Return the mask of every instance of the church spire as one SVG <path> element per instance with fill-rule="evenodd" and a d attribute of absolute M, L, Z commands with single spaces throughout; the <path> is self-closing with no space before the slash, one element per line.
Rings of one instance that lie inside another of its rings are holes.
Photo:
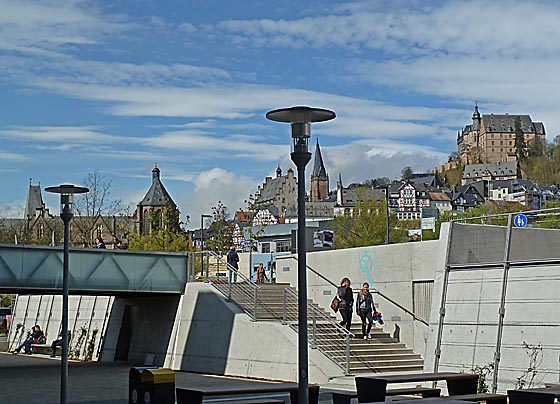
<path fill-rule="evenodd" d="M 318 140 L 317 138 L 316 143 L 315 153 L 314 160 L 314 164 L 311 178 L 316 178 L 323 179 L 328 178 L 328 177 L 323 161 Z"/>

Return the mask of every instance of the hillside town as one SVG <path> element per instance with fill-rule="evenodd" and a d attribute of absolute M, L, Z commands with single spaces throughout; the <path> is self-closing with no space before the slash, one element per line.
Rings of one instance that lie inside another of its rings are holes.
<path fill-rule="evenodd" d="M 354 217 L 356 206 L 368 200 L 385 204 L 386 213 L 406 228 L 419 227 L 422 220 L 434 226 L 435 221 L 464 214 L 477 206 L 492 205 L 497 209 L 530 210 L 540 209 L 560 196 L 558 184 L 540 184 L 525 178 L 519 161 L 533 155 L 544 155 L 546 144 L 545 124 L 533 121 L 529 115 L 481 114 L 476 104 L 470 122 L 457 134 L 457 151 L 451 155 L 449 161 L 437 167 L 430 173 L 414 173 L 410 167 L 403 168 L 402 178 L 395 180 L 384 178 L 366 179 L 363 183 L 344 185 L 343 180 L 344 173 L 336 173 L 335 185 L 324 162 L 318 138 L 314 146 L 310 180 L 310 190 L 306 198 L 306 225 L 310 233 L 310 249 L 339 248 L 333 222 L 338 217 Z M 253 195 L 247 195 L 255 202 L 244 210 L 238 210 L 230 217 L 225 206 L 219 217 L 215 215 L 205 222 L 201 220 L 201 229 L 184 232 L 191 248 L 208 248 L 208 242 L 216 238 L 216 221 L 225 220 L 230 225 L 228 244 L 232 243 L 241 251 L 252 249 L 256 252 L 271 255 L 294 251 L 294 233 L 297 226 L 297 178 L 292 168 L 284 170 L 278 165 L 275 177 L 266 177 Z M 159 227 L 181 229 L 177 205 L 163 184 L 161 170 L 156 164 L 152 171 L 151 184 L 132 214 L 116 213 L 112 215 L 77 216 L 72 221 L 74 245 L 91 246 L 96 238 L 104 239 L 108 248 L 116 248 L 119 243 L 127 243 L 131 235 L 147 235 Z M 20 219 L 2 219 L 3 231 L 10 230 L 15 242 L 60 245 L 62 236 L 58 217 L 52 215 L 43 201 L 41 186 L 30 181 L 24 217 Z M 460 169 L 460 179 L 453 185 L 449 180 L 449 174 Z M 330 242 L 312 244 L 313 236 L 323 239 L 326 233 Z M 409 241 L 415 240 L 418 231 L 408 231 Z M 255 226 L 259 228 L 258 238 L 251 230 Z M 171 222 L 165 222 L 165 217 L 172 217 Z"/>

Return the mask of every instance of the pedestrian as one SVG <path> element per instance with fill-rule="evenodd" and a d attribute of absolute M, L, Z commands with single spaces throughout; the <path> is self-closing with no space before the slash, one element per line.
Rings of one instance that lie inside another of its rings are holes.
<path fill-rule="evenodd" d="M 123 241 L 119 240 L 116 246 L 117 249 L 122 250 L 127 250 L 128 248 L 127 244 L 122 242 Z"/>
<path fill-rule="evenodd" d="M 102 238 L 101 237 L 97 237 L 95 240 L 96 244 L 96 248 L 101 249 L 106 249 L 105 243 L 104 243 Z"/>
<path fill-rule="evenodd" d="M 31 333 L 27 339 L 15 349 L 12 353 L 17 355 L 23 347 L 25 354 L 32 354 L 31 348 L 32 344 L 41 343 L 41 339 L 45 337 L 39 325 L 36 325 L 32 327 Z"/>
<path fill-rule="evenodd" d="M 237 282 L 237 272 L 239 268 L 238 261 L 239 263 L 239 257 L 236 250 L 234 245 L 233 244 L 227 254 L 227 260 L 229 277 L 229 281 L 231 284 L 232 280 L 232 271 L 233 273 L 233 282 Z"/>
<path fill-rule="evenodd" d="M 362 322 L 362 331 L 363 339 L 372 339 L 370 332 L 374 322 L 373 315 L 374 311 L 374 303 L 372 294 L 369 291 L 369 282 L 364 282 L 361 290 L 357 293 L 356 312 L 360 317 Z M 366 326 L 366 319 L 367 321 L 367 329 Z"/>
<path fill-rule="evenodd" d="M 346 277 L 341 280 L 340 287 L 338 287 L 338 297 L 340 298 L 339 309 L 342 319 L 340 325 L 345 327 L 349 332 L 352 320 L 353 308 L 354 301 L 353 292 L 350 286 L 351 284 L 350 279 Z"/>
<path fill-rule="evenodd" d="M 260 263 L 258 266 L 256 274 L 256 283 L 264 283 L 265 281 L 268 282 L 268 278 L 265 271 L 263 264 L 264 263 Z"/>

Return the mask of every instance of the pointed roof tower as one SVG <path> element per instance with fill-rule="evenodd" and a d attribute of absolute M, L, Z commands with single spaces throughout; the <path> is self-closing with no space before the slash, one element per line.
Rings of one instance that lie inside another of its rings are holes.
<path fill-rule="evenodd" d="M 279 163 L 276 170 L 276 172 L 277 178 L 282 176 L 282 171 L 279 165 Z"/>
<path fill-rule="evenodd" d="M 34 218 L 43 214 L 45 210 L 45 205 L 42 198 L 40 183 L 37 185 L 32 185 L 31 177 L 29 183 L 29 188 L 25 211 L 24 215 L 24 219 L 30 220 Z"/>
<path fill-rule="evenodd" d="M 325 168 L 324 165 L 321 153 L 319 143 L 317 138 L 316 142 L 316 146 L 314 160 L 314 164 L 312 173 L 311 178 L 325 179 L 329 177 L 328 176 Z"/>
<path fill-rule="evenodd" d="M 147 206 L 165 206 L 167 200 L 172 206 L 177 207 L 162 183 L 160 179 L 160 170 L 157 166 L 157 163 L 155 163 L 155 167 L 152 171 L 152 183 L 150 188 L 142 200 L 138 205 Z"/>

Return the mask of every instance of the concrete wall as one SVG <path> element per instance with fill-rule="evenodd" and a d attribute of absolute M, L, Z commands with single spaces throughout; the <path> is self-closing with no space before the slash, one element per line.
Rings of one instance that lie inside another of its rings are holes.
<path fill-rule="evenodd" d="M 112 308 L 114 298 L 106 296 L 69 296 L 69 329 L 72 334 L 69 347 L 71 352 L 79 349 L 75 356 L 82 359 L 86 356 L 86 348 L 88 344 L 93 344 L 94 351 L 92 359 L 97 359 L 108 322 L 108 318 Z M 16 300 L 13 320 L 8 337 L 9 349 L 12 350 L 24 340 L 27 332 L 33 325 L 37 324 L 42 328 L 49 344 L 57 337 L 61 329 L 62 307 L 62 296 L 56 295 L 18 295 Z"/>
<path fill-rule="evenodd" d="M 503 284 L 506 279 L 505 294 L 506 298 L 500 352 L 501 356 L 498 375 L 498 391 L 504 391 L 514 386 L 518 378 L 529 380 L 531 376 L 524 376 L 530 366 L 529 355 L 536 347 L 543 347 L 538 362 L 533 365 L 536 372 L 534 383 L 540 385 L 545 382 L 558 382 L 560 378 L 560 345 L 558 341 L 558 330 L 560 326 L 560 315 L 556 309 L 560 303 L 560 265 L 553 262 L 549 265 L 532 266 L 528 264 L 511 267 L 505 279 L 503 267 L 493 268 L 481 266 L 472 270 L 451 270 L 449 277 L 445 308 L 445 319 L 442 330 L 441 358 L 438 370 L 469 371 L 477 366 L 484 366 L 494 362 L 499 332 L 499 311 Z M 450 261 L 456 264 L 498 262 L 503 261 L 505 229 L 491 226 L 475 226 L 455 225 L 453 230 Z M 514 229 L 510 255 L 510 261 L 553 258 L 560 256 L 560 232 L 556 230 Z M 438 332 L 439 311 L 441 306 L 445 269 L 443 265 L 436 270 L 433 302 L 425 362 L 425 371 L 433 371 Z M 488 384 L 492 385 L 491 374 Z"/>
<path fill-rule="evenodd" d="M 447 242 L 447 233 L 444 229 L 440 240 L 357 248 L 313 253 L 307 254 L 307 265 L 337 285 L 344 276 L 351 279 L 354 293 L 360 289 L 362 283 L 367 281 L 370 285 L 411 311 L 413 307 L 412 294 L 413 281 L 433 280 L 436 268 L 445 266 L 445 253 Z M 385 320 L 384 330 L 400 336 L 400 340 L 424 356 L 428 327 L 419 321 L 413 321 L 412 317 L 377 294 L 373 296 Z M 336 294 L 336 288 L 308 270 L 308 297 L 330 311 L 330 302 Z M 277 282 L 287 282 L 297 288 L 297 261 L 290 256 L 277 258 Z M 360 322 L 359 317 L 354 313 L 353 322 Z"/>
<path fill-rule="evenodd" d="M 225 375 L 272 379 L 276 380 L 297 381 L 297 334 L 286 325 L 272 322 L 254 322 L 234 304 L 230 303 L 209 284 L 190 283 L 180 301 L 167 351 L 165 366 L 186 371 Z M 309 380 L 313 383 L 326 383 L 330 378 L 343 375 L 343 371 L 332 362 L 315 350 L 309 350 Z"/>

